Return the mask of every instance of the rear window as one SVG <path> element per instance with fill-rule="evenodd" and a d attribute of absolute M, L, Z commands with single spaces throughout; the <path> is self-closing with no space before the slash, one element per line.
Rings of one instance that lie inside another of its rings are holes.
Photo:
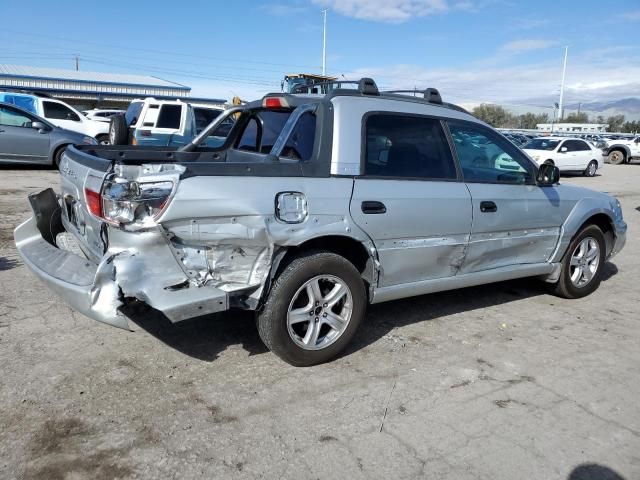
<path fill-rule="evenodd" d="M 236 145 L 237 149 L 264 153 L 269 153 L 291 113 L 290 111 L 263 110 L 253 112 L 239 140 Z"/>
<path fill-rule="evenodd" d="M 166 104 L 161 107 L 156 124 L 156 128 L 176 129 L 180 129 L 180 124 L 182 109 L 182 105 L 176 105 Z"/>
<path fill-rule="evenodd" d="M 305 112 L 298 120 L 286 143 L 282 152 L 282 156 L 303 161 L 308 161 L 312 158 L 316 129 L 316 117 L 314 113 L 310 112 Z"/>

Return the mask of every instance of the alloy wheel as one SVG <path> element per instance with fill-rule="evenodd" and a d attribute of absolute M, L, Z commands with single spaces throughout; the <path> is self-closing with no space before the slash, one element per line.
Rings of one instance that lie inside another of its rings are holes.
<path fill-rule="evenodd" d="M 294 343 L 305 350 L 319 350 L 327 347 L 335 342 L 345 331 L 351 319 L 353 308 L 353 299 L 351 291 L 344 280 L 332 275 L 321 275 L 312 278 L 304 283 L 294 295 L 287 312 L 287 330 Z"/>
<path fill-rule="evenodd" d="M 577 246 L 571 256 L 570 265 L 570 277 L 572 284 L 576 287 L 584 287 L 593 279 L 599 267 L 600 261 L 600 247 L 597 241 L 592 237 L 585 237 Z"/>

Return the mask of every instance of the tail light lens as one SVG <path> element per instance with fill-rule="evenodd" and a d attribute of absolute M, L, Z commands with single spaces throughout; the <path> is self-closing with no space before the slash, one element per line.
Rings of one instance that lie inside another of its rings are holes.
<path fill-rule="evenodd" d="M 101 195 L 86 189 L 85 194 L 87 201 L 87 205 L 90 212 L 110 223 L 123 226 L 137 224 L 142 226 L 150 219 L 157 220 L 163 212 L 168 204 L 174 189 L 173 181 L 141 182 L 130 181 L 118 177 L 105 180 L 103 185 Z"/>

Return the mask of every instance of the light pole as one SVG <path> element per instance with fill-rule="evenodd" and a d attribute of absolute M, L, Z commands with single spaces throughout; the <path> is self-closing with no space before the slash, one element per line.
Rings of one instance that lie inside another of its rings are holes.
<path fill-rule="evenodd" d="M 563 99 L 564 91 L 565 79 L 567 60 L 568 50 L 568 46 L 566 46 L 565 51 L 563 65 L 562 76 L 560 90 L 559 105 L 558 110 L 559 108 L 558 116 L 561 121 L 563 117 Z"/>
<path fill-rule="evenodd" d="M 327 14 L 327 9 L 323 9 L 325 10 L 322 10 L 323 16 L 323 48 L 322 69 L 322 75 L 325 76 L 326 72 L 326 36 Z"/>

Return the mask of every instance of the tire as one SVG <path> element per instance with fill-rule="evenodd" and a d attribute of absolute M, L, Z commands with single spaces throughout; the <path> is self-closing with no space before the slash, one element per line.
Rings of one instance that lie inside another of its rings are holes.
<path fill-rule="evenodd" d="M 58 169 L 59 169 L 60 164 L 62 156 L 68 145 L 63 145 L 65 146 L 58 147 L 58 149 L 54 152 L 53 159 L 53 166 Z"/>
<path fill-rule="evenodd" d="M 583 175 L 587 177 L 594 177 L 596 174 L 598 166 L 598 164 L 596 160 L 591 160 L 593 161 L 590 161 L 587 167 L 583 172 Z"/>
<path fill-rule="evenodd" d="M 626 159 L 625 157 L 626 157 L 625 153 L 619 150 L 613 150 L 615 151 L 611 151 L 608 155 L 608 160 L 610 164 L 617 165 L 624 163 Z"/>
<path fill-rule="evenodd" d="M 103 134 L 101 135 L 96 136 L 96 141 L 97 139 L 98 144 L 103 145 L 110 145 L 109 134 Z"/>
<path fill-rule="evenodd" d="M 119 114 L 117 115 L 113 115 L 110 120 L 109 137 L 109 143 L 112 145 L 127 145 L 129 142 L 129 130 L 127 126 L 126 121 L 124 114 Z"/>
<path fill-rule="evenodd" d="M 554 293 L 561 297 L 571 299 L 581 298 L 590 294 L 598 288 L 602 278 L 602 273 L 605 261 L 606 245 L 604 236 L 600 228 L 594 225 L 586 225 L 572 240 L 561 262 L 561 271 L 559 280 L 554 286 Z M 597 243 L 597 250 L 593 254 L 593 259 L 589 260 L 593 245 Z M 587 280 L 587 269 L 592 277 Z M 583 268 L 582 273 L 575 272 L 579 268 Z M 586 246 L 583 251 L 580 258 L 580 249 Z M 587 281 L 580 285 L 582 279 Z M 572 280 L 572 275 L 578 279 Z M 586 261 L 583 265 L 581 260 Z"/>
<path fill-rule="evenodd" d="M 366 311 L 367 295 L 364 283 L 357 269 L 346 259 L 334 253 L 323 251 L 309 251 L 296 256 L 288 263 L 275 280 L 264 305 L 257 315 L 257 324 L 259 335 L 267 347 L 284 361 L 294 366 L 310 366 L 323 363 L 337 356 L 351 341 Z M 347 319 L 341 323 L 337 318 Z M 332 296 L 333 292 L 342 292 Z"/>
<path fill-rule="evenodd" d="M 544 161 L 544 164 L 553 165 L 555 165 L 554 161 L 550 159 L 548 159 Z"/>

